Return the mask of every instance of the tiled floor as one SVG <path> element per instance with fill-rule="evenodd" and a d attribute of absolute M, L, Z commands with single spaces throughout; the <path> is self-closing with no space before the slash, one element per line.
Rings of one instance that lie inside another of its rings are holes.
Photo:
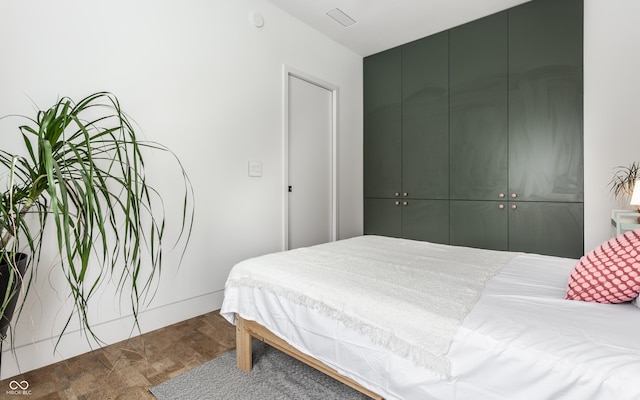
<path fill-rule="evenodd" d="M 0 382 L 0 399 L 15 400 L 52 400 L 56 399 L 83 400 L 127 400 L 154 399 L 148 388 L 202 364 L 235 347 L 235 334 L 234 327 L 220 316 L 216 311 L 119 343 L 65 361 L 4 380 Z M 12 380 L 29 382 L 29 395 L 11 393 L 9 385 Z"/>

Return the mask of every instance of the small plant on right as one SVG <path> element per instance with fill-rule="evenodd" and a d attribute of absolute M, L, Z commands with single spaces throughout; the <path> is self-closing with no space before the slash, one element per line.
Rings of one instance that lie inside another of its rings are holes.
<path fill-rule="evenodd" d="M 620 204 L 628 204 L 631 199 L 633 192 L 636 180 L 640 178 L 640 162 L 634 162 L 628 166 L 620 166 L 616 168 L 616 171 L 610 183 L 610 191 L 619 203 Z"/>

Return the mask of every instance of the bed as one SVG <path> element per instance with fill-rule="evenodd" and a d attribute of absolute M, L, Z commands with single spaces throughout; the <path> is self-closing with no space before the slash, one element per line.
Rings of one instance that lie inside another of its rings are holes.
<path fill-rule="evenodd" d="M 639 264 L 629 263 L 631 275 L 624 275 L 625 294 L 612 304 L 567 299 L 567 283 L 583 279 L 576 273 L 578 264 L 606 264 L 606 254 L 593 252 L 578 260 L 532 254 L 492 251 L 377 236 L 361 236 L 335 242 L 263 256 L 244 261 L 234 266 L 227 281 L 221 314 L 237 327 L 238 367 L 244 370 L 251 370 L 251 339 L 258 338 L 345 382 L 373 398 L 396 399 L 640 399 L 640 309 L 631 301 L 640 289 Z M 640 230 L 623 252 L 626 260 L 640 241 Z M 592 270 L 583 267 L 583 272 L 591 274 Z"/>

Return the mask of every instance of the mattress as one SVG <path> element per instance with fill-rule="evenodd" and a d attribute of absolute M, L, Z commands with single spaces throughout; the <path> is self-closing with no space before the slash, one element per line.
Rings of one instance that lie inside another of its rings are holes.
<path fill-rule="evenodd" d="M 362 332 L 351 328 L 315 308 L 306 306 L 259 286 L 233 287 L 226 290 L 221 314 L 234 324 L 236 312 L 245 319 L 256 321 L 301 351 L 323 362 L 340 373 L 388 399 L 587 399 L 640 399 L 640 385 L 636 384 L 640 371 L 640 310 L 630 304 L 607 305 L 564 300 L 567 279 L 577 260 L 530 254 L 516 254 L 486 284 L 479 297 L 456 331 L 447 354 L 451 367 L 449 376 L 445 376 L 381 345 Z M 393 243 L 403 239 L 388 239 Z"/>

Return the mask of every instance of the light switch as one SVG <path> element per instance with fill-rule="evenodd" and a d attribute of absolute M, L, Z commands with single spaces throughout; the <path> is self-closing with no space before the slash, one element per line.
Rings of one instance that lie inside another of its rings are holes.
<path fill-rule="evenodd" d="M 261 177 L 262 175 L 262 162 L 260 161 L 249 161 L 249 176 L 252 177 Z"/>

